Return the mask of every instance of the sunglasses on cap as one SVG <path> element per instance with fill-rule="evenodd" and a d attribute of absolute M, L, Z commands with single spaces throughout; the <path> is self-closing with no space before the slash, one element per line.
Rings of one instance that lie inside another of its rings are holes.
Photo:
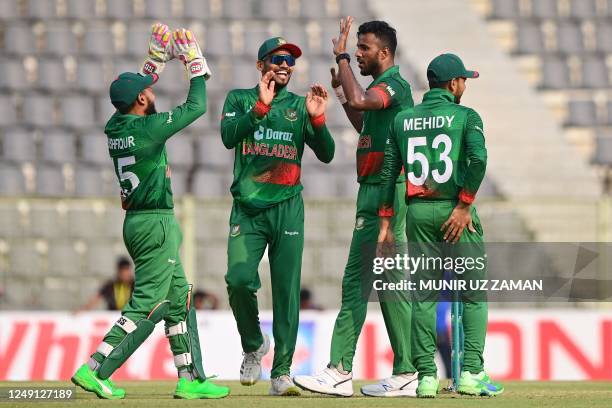
<path fill-rule="evenodd" d="M 296 61 L 295 57 L 289 54 L 285 54 L 281 55 L 272 55 L 268 57 L 270 63 L 274 64 L 275 65 L 282 65 L 283 62 L 286 62 L 289 67 L 294 66 Z"/>

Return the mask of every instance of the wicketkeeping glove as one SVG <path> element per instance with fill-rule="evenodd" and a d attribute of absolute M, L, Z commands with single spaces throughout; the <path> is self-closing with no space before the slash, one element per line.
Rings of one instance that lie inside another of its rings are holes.
<path fill-rule="evenodd" d="M 184 28 L 174 30 L 172 37 L 172 46 L 174 55 L 184 63 L 186 68 L 188 79 L 200 76 L 204 76 L 206 80 L 211 77 L 211 72 L 194 35 L 191 31 Z"/>
<path fill-rule="evenodd" d="M 168 26 L 162 23 L 154 23 L 151 28 L 151 35 L 148 46 L 148 54 L 140 70 L 141 74 L 146 75 L 154 73 L 158 74 L 162 72 L 165 66 L 165 63 L 172 59 L 174 56 L 172 52 L 171 32 Z"/>

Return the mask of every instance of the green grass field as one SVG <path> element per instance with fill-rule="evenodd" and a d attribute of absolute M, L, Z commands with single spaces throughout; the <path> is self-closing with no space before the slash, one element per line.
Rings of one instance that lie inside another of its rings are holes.
<path fill-rule="evenodd" d="M 416 408 L 421 407 L 509 407 L 513 408 L 534 407 L 570 408 L 577 407 L 609 407 L 612 400 L 612 383 L 608 382 L 510 382 L 504 383 L 506 390 L 503 395 L 491 398 L 469 397 L 442 393 L 438 398 L 431 400 L 400 398 L 386 399 L 364 397 L 360 394 L 350 398 L 335 398 L 304 392 L 301 397 L 267 397 L 268 383 L 263 381 L 253 387 L 243 387 L 237 382 L 218 382 L 232 387 L 232 394 L 223 400 L 203 400 L 189 401 L 172 399 L 174 382 L 125 382 L 117 384 L 126 389 L 126 399 L 120 402 L 100 400 L 94 395 L 78 389 L 76 401 L 64 404 L 35 402 L 30 403 L 24 402 L 10 405 L 23 408 L 48 406 L 52 407 L 65 406 L 76 408 L 85 407 L 89 408 L 114 406 L 155 408 L 160 407 L 212 406 L 221 408 L 258 407 L 266 408 L 281 407 L 301 408 L 306 407 L 328 408 L 347 407 L 355 408 L 394 407 Z M 53 386 L 68 385 L 67 383 L 51 382 L 39 383 L 5 382 L 0 384 L 3 389 L 12 386 Z M 363 383 L 357 381 L 354 385 L 356 392 Z M 2 400 L 0 406 L 7 406 L 6 400 Z"/>

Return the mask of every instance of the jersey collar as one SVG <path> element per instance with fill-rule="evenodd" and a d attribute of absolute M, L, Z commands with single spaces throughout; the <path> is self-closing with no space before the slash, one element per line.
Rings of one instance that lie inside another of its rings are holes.
<path fill-rule="evenodd" d="M 391 75 L 399 72 L 399 65 L 393 65 L 386 70 L 377 78 L 371 83 L 370 87 L 378 83 L 385 78 L 386 78 Z"/>
<path fill-rule="evenodd" d="M 445 89 L 438 88 L 434 88 L 425 93 L 423 97 L 423 102 L 426 103 L 438 102 L 442 101 L 446 102 L 455 103 L 455 98 L 453 94 L 449 91 Z"/>

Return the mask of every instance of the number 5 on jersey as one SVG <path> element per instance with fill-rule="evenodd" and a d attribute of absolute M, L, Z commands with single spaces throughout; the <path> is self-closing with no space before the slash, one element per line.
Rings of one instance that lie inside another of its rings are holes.
<path fill-rule="evenodd" d="M 120 183 L 126 181 L 124 180 L 129 180 L 131 184 L 131 188 L 123 187 L 121 192 L 122 196 L 127 197 L 136 189 L 140 182 L 139 178 L 135 173 L 128 171 L 123 172 L 123 168 L 132 165 L 136 163 L 135 156 L 131 156 L 127 157 L 117 158 L 117 167 Z"/>
<path fill-rule="evenodd" d="M 410 137 L 408 141 L 407 164 L 411 165 L 418 161 L 421 166 L 421 174 L 417 177 L 413 171 L 407 173 L 408 178 L 411 183 L 416 186 L 420 186 L 424 184 L 429 176 L 429 170 L 430 166 L 427 156 L 420 152 L 415 151 L 416 147 L 427 146 L 427 137 Z M 451 177 L 453 169 L 453 163 L 449 155 L 452 149 L 452 142 L 449 136 L 445 134 L 439 134 L 433 139 L 431 148 L 437 151 L 441 144 L 443 147 L 440 156 L 440 161 L 444 162 L 444 172 L 440 173 L 439 169 L 434 169 L 431 173 L 433 180 L 439 184 L 447 182 Z"/>

